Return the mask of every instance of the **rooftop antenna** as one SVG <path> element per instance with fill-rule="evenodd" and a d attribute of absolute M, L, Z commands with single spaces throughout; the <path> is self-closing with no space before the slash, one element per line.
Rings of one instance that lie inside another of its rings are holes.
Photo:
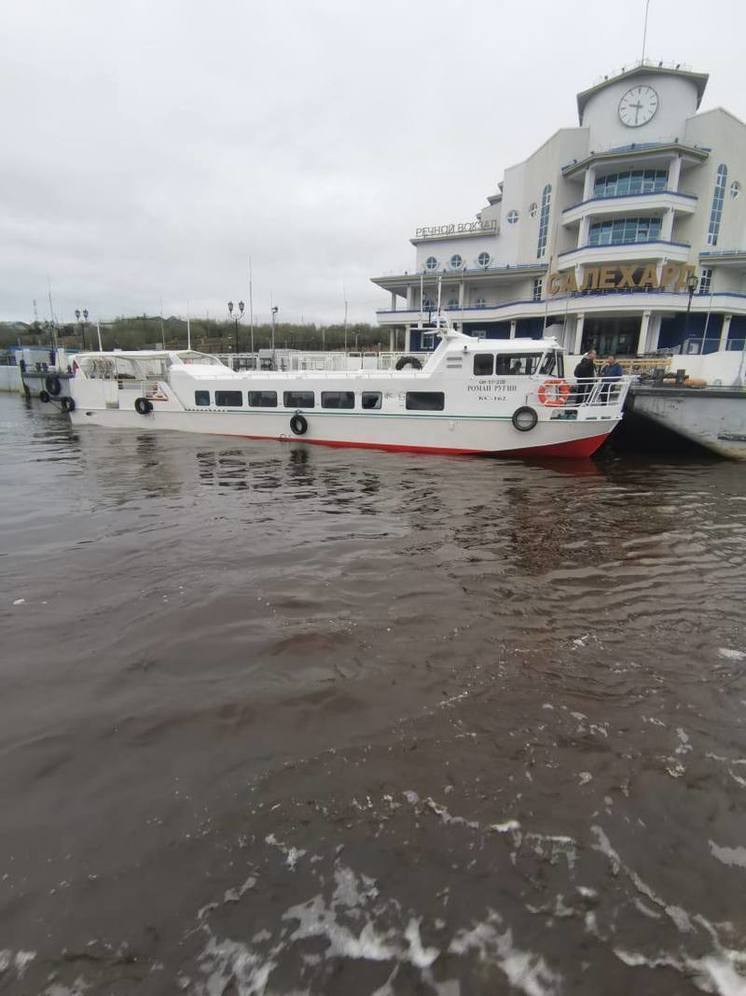
<path fill-rule="evenodd" d="M 343 284 L 344 308 L 344 348 L 346 354 L 348 345 L 348 302 L 346 298 L 346 290 Z"/>
<path fill-rule="evenodd" d="M 644 63 L 646 55 L 646 44 L 648 24 L 648 17 L 650 4 L 650 0 L 645 0 L 644 28 L 643 33 L 642 45 L 641 62 Z"/>
<path fill-rule="evenodd" d="M 191 337 L 190 314 L 190 305 L 187 300 L 187 314 L 186 318 L 187 334 L 187 349 L 191 351 Z"/>
<path fill-rule="evenodd" d="M 253 300 L 253 281 L 252 260 L 250 255 L 249 258 L 249 305 L 250 327 L 250 345 L 251 353 L 254 354 L 254 323 Z"/>

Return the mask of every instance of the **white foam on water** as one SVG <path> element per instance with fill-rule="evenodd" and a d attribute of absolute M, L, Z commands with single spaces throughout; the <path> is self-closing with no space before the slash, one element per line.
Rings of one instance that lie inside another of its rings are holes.
<path fill-rule="evenodd" d="M 243 884 L 238 888 L 231 888 L 225 891 L 223 903 L 238 902 L 244 894 L 255 886 L 257 879 L 253 876 L 249 876 Z"/>
<path fill-rule="evenodd" d="M 724 659 L 737 661 L 746 660 L 746 652 L 731 648 L 719 648 L 718 651 L 719 656 Z"/>
<path fill-rule="evenodd" d="M 688 736 L 682 727 L 677 728 L 677 733 L 680 743 L 675 752 L 677 754 L 685 754 L 693 749 Z"/>
<path fill-rule="evenodd" d="M 70 987 L 59 983 L 53 983 L 43 990 L 41 996 L 83 996 L 88 990 L 92 988 L 92 984 L 88 983 L 83 977 L 77 977 Z"/>
<path fill-rule="evenodd" d="M 448 811 L 446 807 L 436 803 L 430 796 L 425 800 L 425 804 L 437 815 L 438 815 L 445 824 L 460 824 L 476 830 L 480 830 L 480 823 L 473 821 L 469 821 L 462 817 L 458 816 L 454 816 Z"/>
<path fill-rule="evenodd" d="M 660 955 L 654 958 L 647 958 L 641 954 L 616 947 L 613 953 L 629 967 L 670 968 L 678 971 L 689 979 L 702 991 L 720 996 L 746 996 L 746 977 L 734 966 L 743 958 L 736 952 L 725 952 L 696 959 L 685 956 L 680 958 L 670 955 Z"/>
<path fill-rule="evenodd" d="M 481 961 L 495 964 L 506 976 L 512 986 L 529 996 L 554 996 L 561 991 L 562 977 L 548 967 L 542 956 L 516 948 L 513 944 L 512 932 L 509 927 L 501 933 L 498 929 L 502 924 L 501 917 L 491 910 L 487 920 L 478 923 L 469 930 L 463 929 L 454 936 L 448 948 L 449 953 L 463 955 L 475 949 Z"/>
<path fill-rule="evenodd" d="M 746 868 L 746 847 L 738 846 L 733 848 L 727 847 L 721 847 L 711 840 L 708 841 L 712 855 L 726 865 Z"/>
<path fill-rule="evenodd" d="M 285 856 L 287 866 L 292 870 L 294 870 L 299 860 L 306 855 L 307 851 L 302 849 L 298 849 L 293 846 L 289 846 L 278 840 L 274 834 L 270 834 L 265 837 L 265 843 L 276 848 L 282 852 Z"/>
<path fill-rule="evenodd" d="M 23 598 L 19 598 L 14 600 L 12 604 L 15 606 L 17 606 L 25 603 L 25 599 Z"/>
<path fill-rule="evenodd" d="M 206 996 L 222 996 L 231 982 L 235 982 L 240 996 L 264 996 L 269 978 L 277 963 L 271 959 L 251 951 L 245 944 L 227 939 L 219 942 L 212 936 L 200 957 L 203 968 L 207 975 L 206 987 L 200 987 L 198 991 Z"/>
<path fill-rule="evenodd" d="M 0 973 L 5 972 L 10 966 L 12 958 L 12 950 L 8 949 L 0 949 Z"/>
<path fill-rule="evenodd" d="M 578 777 L 580 786 L 584 785 L 591 781 L 593 777 L 591 773 L 586 771 L 578 772 Z"/>

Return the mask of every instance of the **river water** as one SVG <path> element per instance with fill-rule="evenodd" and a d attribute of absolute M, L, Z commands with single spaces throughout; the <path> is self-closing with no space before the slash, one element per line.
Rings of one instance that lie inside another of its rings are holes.
<path fill-rule="evenodd" d="M 2 538 L 0 561 L 0 993 L 121 994 L 396 996 L 406 995 L 746 993 L 746 467 L 700 459 L 619 456 L 610 449 L 593 462 L 550 464 L 394 454 L 192 436 L 72 428 L 64 415 L 0 395 Z"/>

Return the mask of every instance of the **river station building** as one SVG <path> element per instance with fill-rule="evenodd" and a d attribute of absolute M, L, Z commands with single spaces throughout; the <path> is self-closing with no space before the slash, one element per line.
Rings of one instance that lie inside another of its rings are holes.
<path fill-rule="evenodd" d="M 406 350 L 428 350 L 436 344 L 426 322 L 436 310 L 439 284 L 442 308 L 465 333 L 488 338 L 556 336 L 572 355 L 594 350 L 625 356 L 671 353 L 708 353 L 745 348 L 746 327 L 746 125 L 722 107 L 698 112 L 709 76 L 685 68 L 644 61 L 601 81 L 577 95 L 578 127 L 561 128 L 525 161 L 506 170 L 504 178 L 473 221 L 420 228 L 411 240 L 417 256 L 411 272 L 373 278 L 373 282 L 390 293 L 390 307 L 377 313 L 380 326 L 404 333 Z"/>

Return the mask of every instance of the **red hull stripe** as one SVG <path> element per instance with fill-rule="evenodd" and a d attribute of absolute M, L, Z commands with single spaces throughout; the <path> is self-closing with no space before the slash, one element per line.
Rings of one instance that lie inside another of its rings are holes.
<path fill-rule="evenodd" d="M 341 448 L 356 448 L 373 449 L 394 452 L 435 453 L 445 455 L 480 455 L 484 456 L 529 457 L 533 456 L 567 458 L 575 459 L 589 457 L 600 447 L 609 434 L 608 432 L 600 435 L 559 443 L 509 450 L 484 450 L 377 443 L 309 439 L 304 436 L 288 436 L 284 437 L 247 435 L 242 438 L 265 441 L 298 442 Z"/>

